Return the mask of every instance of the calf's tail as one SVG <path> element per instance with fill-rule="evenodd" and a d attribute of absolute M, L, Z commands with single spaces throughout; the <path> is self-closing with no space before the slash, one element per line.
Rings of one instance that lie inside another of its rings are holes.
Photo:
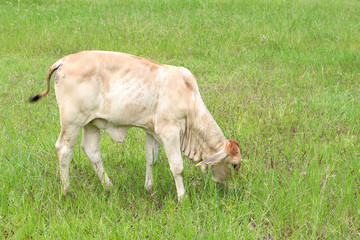
<path fill-rule="evenodd" d="M 29 102 L 35 102 L 41 98 L 49 93 L 50 87 L 50 82 L 52 74 L 62 65 L 62 61 L 60 58 L 60 60 L 56 62 L 52 65 L 48 71 L 46 78 L 46 82 L 47 86 L 46 90 L 34 96 L 29 99 Z"/>

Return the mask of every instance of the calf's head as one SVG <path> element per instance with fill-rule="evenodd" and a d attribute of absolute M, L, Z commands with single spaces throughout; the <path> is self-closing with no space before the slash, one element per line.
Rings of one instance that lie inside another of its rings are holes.
<path fill-rule="evenodd" d="M 212 165 L 212 179 L 216 182 L 225 184 L 231 177 L 233 170 L 236 176 L 238 175 L 238 171 L 240 167 L 241 163 L 241 156 L 240 152 L 239 143 L 233 140 L 228 140 L 228 142 L 225 147 L 225 148 L 220 151 L 212 156 L 196 165 L 197 166 L 207 166 Z"/>

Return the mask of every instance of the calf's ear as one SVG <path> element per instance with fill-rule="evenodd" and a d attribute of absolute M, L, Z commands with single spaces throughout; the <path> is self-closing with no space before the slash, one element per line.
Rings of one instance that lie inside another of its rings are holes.
<path fill-rule="evenodd" d="M 201 162 L 194 166 L 200 166 L 214 164 L 221 162 L 224 158 L 226 158 L 228 154 L 226 152 L 222 151 L 221 151 L 217 153 L 212 156 Z"/>

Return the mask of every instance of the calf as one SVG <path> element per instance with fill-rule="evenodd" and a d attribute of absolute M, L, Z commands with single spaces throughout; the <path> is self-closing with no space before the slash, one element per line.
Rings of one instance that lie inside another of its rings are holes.
<path fill-rule="evenodd" d="M 60 173 L 62 185 L 62 193 L 66 194 L 69 188 L 69 165 L 80 129 L 83 128 L 82 148 L 89 159 L 101 182 L 107 189 L 113 185 L 104 169 L 100 154 L 100 128 L 109 134 L 114 141 L 123 142 L 127 131 L 131 127 L 138 127 L 146 130 L 146 170 L 145 189 L 153 189 L 153 177 L 152 173 L 153 153 L 158 151 L 159 145 L 163 146 L 174 178 L 179 201 L 185 194 L 183 180 L 183 163 L 181 151 L 192 160 L 199 162 L 196 166 L 201 166 L 203 173 L 207 165 L 212 165 L 212 177 L 214 181 L 224 183 L 231 175 L 231 167 L 237 171 L 240 166 L 240 155 L 239 144 L 235 141 L 226 139 L 223 133 L 203 103 L 195 78 L 190 71 L 184 68 L 161 64 L 142 58 L 123 53 L 99 51 L 86 51 L 66 56 L 54 63 L 48 71 L 46 78 L 47 89 L 29 100 L 33 103 L 49 93 L 51 76 L 54 75 L 56 97 L 60 112 L 61 132 L 56 144 L 56 148 L 60 165 Z"/>

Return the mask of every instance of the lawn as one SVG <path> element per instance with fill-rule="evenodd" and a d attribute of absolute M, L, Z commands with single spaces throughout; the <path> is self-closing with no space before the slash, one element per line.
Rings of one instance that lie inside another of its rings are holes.
<path fill-rule="evenodd" d="M 127 1 L 95 0 L 32 0 L 14 1 L 2 0 L 0 7 L 0 239 L 225 239 L 360 239 L 360 82 L 360 3 L 356 0 L 343 1 L 339 0 L 237 0 L 131 0 Z M 145 168 L 145 133 L 139 129 L 131 129 L 124 143 L 118 144 L 103 132 L 101 142 L 101 150 L 105 168 L 115 187 L 109 194 L 105 192 L 78 142 L 70 168 L 71 192 L 65 198 L 60 195 L 59 166 L 54 146 L 60 131 L 59 116 L 53 86 L 49 95 L 35 104 L 27 103 L 29 97 L 45 89 L 45 76 L 51 64 L 65 55 L 91 49 L 125 52 L 159 62 L 188 68 L 196 77 L 204 102 L 227 138 L 237 140 L 240 144 L 243 159 L 240 177 L 226 187 L 213 183 L 209 174 L 205 177 L 190 159 L 184 157 L 186 200 L 181 204 L 177 203 L 175 184 L 162 148 L 158 163 L 154 169 L 155 189 L 152 193 L 144 192 Z"/>

